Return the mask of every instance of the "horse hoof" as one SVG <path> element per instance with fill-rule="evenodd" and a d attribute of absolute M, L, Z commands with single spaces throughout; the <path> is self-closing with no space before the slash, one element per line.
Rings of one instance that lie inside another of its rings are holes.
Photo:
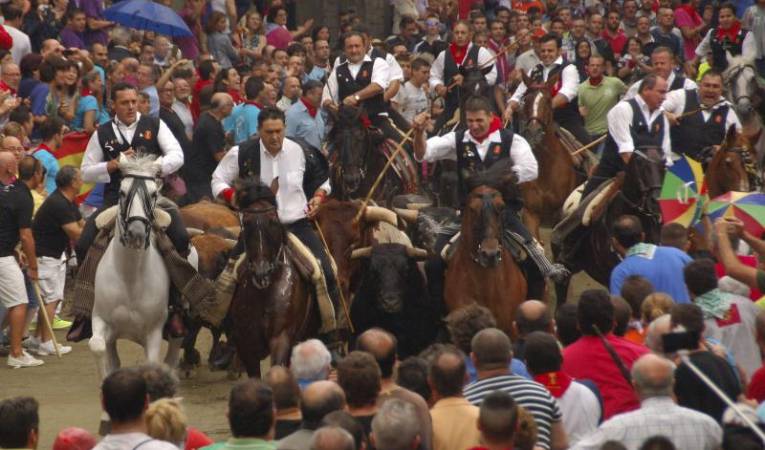
<path fill-rule="evenodd" d="M 227 379 L 230 381 L 235 381 L 239 379 L 241 375 L 239 371 L 233 370 L 228 370 L 227 373 Z"/>

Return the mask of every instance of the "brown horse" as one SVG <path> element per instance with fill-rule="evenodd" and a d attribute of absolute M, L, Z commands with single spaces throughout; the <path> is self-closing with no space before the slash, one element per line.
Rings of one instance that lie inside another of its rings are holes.
<path fill-rule="evenodd" d="M 246 183 L 236 192 L 243 223 L 242 237 L 246 251 L 246 261 L 240 265 L 238 273 L 239 284 L 236 289 L 230 310 L 237 353 L 249 376 L 260 377 L 260 361 L 270 354 L 272 365 L 286 365 L 289 359 L 290 348 L 298 342 L 316 334 L 319 328 L 319 314 L 315 311 L 311 287 L 299 274 L 293 262 L 287 242 L 287 231 L 278 219 L 274 195 L 268 187 L 255 183 Z"/>
<path fill-rule="evenodd" d="M 512 333 L 512 323 L 515 310 L 520 303 L 525 300 L 527 292 L 527 283 L 519 266 L 502 243 L 504 234 L 503 217 L 505 206 L 500 184 L 480 176 L 468 181 L 472 188 L 465 203 L 462 215 L 461 236 L 457 249 L 449 262 L 444 281 L 444 299 L 448 310 L 452 311 L 471 303 L 476 302 L 489 308 L 497 319 L 499 328 L 508 333 Z M 498 163 L 491 168 L 502 165 Z M 503 184 L 508 180 L 501 180 Z"/>
<path fill-rule="evenodd" d="M 734 127 L 731 127 L 724 142 L 712 155 L 705 172 L 705 176 L 709 197 L 713 198 L 731 191 L 750 192 L 753 188 L 750 182 L 750 178 L 746 168 L 746 158 L 751 158 L 752 149 L 748 139 L 742 134 L 737 134 Z"/>
<path fill-rule="evenodd" d="M 525 119 L 522 125 L 524 136 L 530 145 L 538 163 L 538 177 L 535 181 L 522 184 L 524 206 L 523 221 L 533 235 L 538 239 L 540 238 L 539 228 L 543 221 L 554 224 L 560 217 L 561 209 L 566 199 L 582 180 L 574 169 L 575 165 L 572 156 L 559 139 L 553 117 L 551 88 L 557 83 L 558 76 L 551 77 L 546 83 L 536 84 L 524 75 L 524 82 L 529 88 L 523 99 L 523 115 Z"/>

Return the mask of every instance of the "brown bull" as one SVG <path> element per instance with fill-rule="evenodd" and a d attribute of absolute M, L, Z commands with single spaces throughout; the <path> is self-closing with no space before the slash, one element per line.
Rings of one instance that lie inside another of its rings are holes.
<path fill-rule="evenodd" d="M 225 229 L 230 231 L 233 235 L 238 235 L 240 223 L 238 217 L 234 211 L 222 204 L 206 201 L 202 201 L 197 203 L 185 206 L 179 209 L 185 227 L 205 231 L 216 229 Z"/>

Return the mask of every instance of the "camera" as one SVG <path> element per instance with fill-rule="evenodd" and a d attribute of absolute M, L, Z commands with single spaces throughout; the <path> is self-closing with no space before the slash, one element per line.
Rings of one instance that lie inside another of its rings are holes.
<path fill-rule="evenodd" d="M 681 350 L 695 350 L 699 347 L 700 334 L 697 332 L 689 332 L 685 331 L 683 332 L 674 332 L 665 334 L 662 336 L 662 340 L 664 353 L 675 353 Z"/>

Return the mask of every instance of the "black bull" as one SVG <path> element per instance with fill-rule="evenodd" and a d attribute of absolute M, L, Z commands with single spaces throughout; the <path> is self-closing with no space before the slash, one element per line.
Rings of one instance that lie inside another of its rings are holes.
<path fill-rule="evenodd" d="M 417 266 L 417 260 L 425 258 L 426 252 L 399 244 L 387 243 L 355 250 L 352 257 L 366 259 L 363 264 L 361 280 L 356 292 L 351 309 L 351 318 L 357 334 L 374 327 L 385 329 L 395 335 L 398 341 L 398 351 L 401 358 L 417 354 L 435 340 L 439 325 L 440 310 L 430 302 L 426 291 L 424 278 Z"/>

